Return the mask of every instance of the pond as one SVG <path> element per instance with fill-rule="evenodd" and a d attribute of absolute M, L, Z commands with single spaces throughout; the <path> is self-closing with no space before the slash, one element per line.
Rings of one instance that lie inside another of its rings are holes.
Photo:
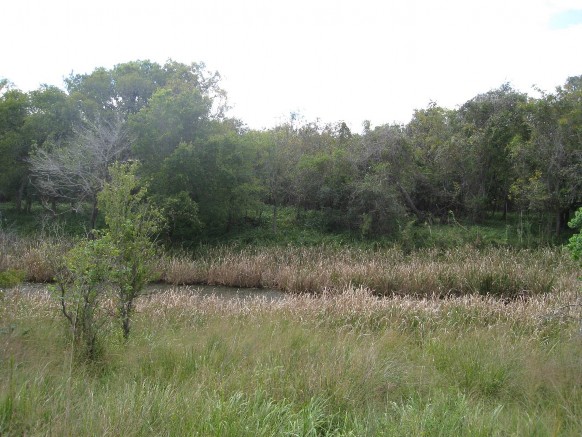
<path fill-rule="evenodd" d="M 183 292 L 189 294 L 198 295 L 202 297 L 207 296 L 215 296 L 226 300 L 235 299 L 262 298 L 271 301 L 276 301 L 284 298 L 286 294 L 278 290 L 270 289 L 252 289 L 231 287 L 203 285 L 192 285 L 182 286 L 166 284 L 148 284 L 145 288 L 142 294 L 147 295 L 167 291 Z M 29 293 L 42 292 L 47 290 L 47 284 L 26 283 L 14 288 L 4 290 L 9 293 L 17 290 L 24 293 Z"/>

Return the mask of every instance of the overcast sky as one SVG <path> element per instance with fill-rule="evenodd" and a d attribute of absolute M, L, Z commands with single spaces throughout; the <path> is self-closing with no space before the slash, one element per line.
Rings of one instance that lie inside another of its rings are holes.
<path fill-rule="evenodd" d="M 63 78 L 70 73 L 88 73 L 97 67 L 110 68 L 119 63 L 141 59 L 163 63 L 170 58 L 184 63 L 205 62 L 208 68 L 220 72 L 233 109 L 230 114 L 240 118 L 253 128 L 270 127 L 287 118 L 291 112 L 299 112 L 309 120 L 319 118 L 325 122 L 345 120 L 353 129 L 360 130 L 362 121 L 368 119 L 375 125 L 392 122 L 408 122 L 415 108 L 424 108 L 431 101 L 452 109 L 476 95 L 509 82 L 517 89 L 530 93 L 532 84 L 550 92 L 570 76 L 582 74 L 582 0 L 286 0 L 165 0 L 161 1 L 139 0 L 3 0 L 0 9 L 2 16 L 0 27 L 0 75 L 27 92 L 43 83 L 63 86 Z"/>

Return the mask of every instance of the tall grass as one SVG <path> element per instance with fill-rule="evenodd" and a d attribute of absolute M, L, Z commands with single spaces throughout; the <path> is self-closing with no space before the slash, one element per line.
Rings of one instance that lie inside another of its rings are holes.
<path fill-rule="evenodd" d="M 523 250 L 500 248 L 477 249 L 470 246 L 448 250 L 426 249 L 407 254 L 397 248 L 378 250 L 318 246 L 305 248 L 300 247 L 235 249 L 231 247 L 213 248 L 195 259 L 182 256 L 165 258 L 160 266 L 165 281 L 172 284 L 205 284 L 242 287 L 273 288 L 294 293 L 307 293 L 336 292 L 350 286 L 364 286 L 379 295 L 447 296 L 454 295 L 477 294 L 511 298 L 541 294 L 570 287 L 575 279 L 575 266 L 560 248 L 549 249 Z"/>
<path fill-rule="evenodd" d="M 518 249 L 488 247 L 480 249 L 470 246 L 447 249 L 423 249 L 408 253 L 396 247 L 379 249 L 319 245 L 307 247 L 241 247 L 232 245 L 205 248 L 192 255 L 185 252 L 173 255 L 162 255 L 157 265 L 160 281 L 172 284 L 202 284 L 277 289 L 292 293 L 307 293 L 338 292 L 348 287 L 364 287 L 384 296 L 405 295 L 433 297 L 459 296 L 473 294 L 494 296 L 511 299 L 564 290 L 572 287 L 576 276 L 576 267 L 562 248 Z M 0 273 L 8 270 L 18 272 L 29 282 L 49 282 L 55 277 L 57 260 L 73 243 L 67 239 L 25 239 L 0 231 Z"/>
<path fill-rule="evenodd" d="M 582 431 L 582 346 L 576 324 L 553 310 L 572 299 L 570 291 L 505 302 L 485 296 L 448 297 L 440 300 L 408 297 L 380 298 L 367 289 L 350 287 L 330 294 L 292 296 L 276 302 L 262 299 L 224 300 L 173 289 L 139 298 L 133 336 L 126 345 L 112 330 L 102 362 L 91 365 L 77 364 L 71 368 L 68 359 L 71 353 L 57 303 L 45 292 L 10 291 L 0 312 L 1 325 L 14 327 L 0 333 L 0 434 L 5 435 L 390 435 L 579 435 Z"/>
<path fill-rule="evenodd" d="M 13 232 L 0 230 L 0 272 L 8 270 L 22 272 L 24 279 L 31 282 L 49 282 L 53 280 L 55 275 L 58 258 L 68 250 L 72 245 L 72 241 L 66 238 L 48 237 L 37 238 L 27 237 L 22 237 Z"/>

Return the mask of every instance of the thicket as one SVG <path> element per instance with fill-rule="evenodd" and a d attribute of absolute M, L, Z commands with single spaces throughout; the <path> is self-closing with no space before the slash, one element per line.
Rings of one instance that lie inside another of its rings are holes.
<path fill-rule="evenodd" d="M 275 236 L 281 235 L 281 218 L 291 211 L 299 227 L 335 234 L 342 233 L 366 239 L 410 237 L 419 228 L 443 224 L 480 225 L 495 217 L 506 223 L 518 222 L 523 235 L 535 233 L 543 242 L 562 241 L 568 220 L 582 202 L 582 153 L 580 137 L 582 122 L 582 76 L 571 77 L 553 92 L 533 98 L 506 85 L 477 95 L 453 111 L 433 103 L 414 112 L 408 124 L 363 125 L 361 132 L 352 132 L 344 122 L 325 125 L 304 120 L 294 113 L 287 123 L 260 132 L 246 128 L 243 121 L 228 118 L 226 96 L 217 73 L 208 72 L 202 64 L 186 65 L 171 61 L 163 65 L 147 61 L 137 61 L 67 77 L 65 90 L 47 86 L 25 93 L 5 84 L 0 94 L 0 200 L 11 201 L 17 211 L 36 210 L 41 205 L 46 217 L 53 218 L 71 211 L 83 217 L 87 229 L 104 226 L 97 209 L 97 195 L 107 181 L 107 168 L 115 161 L 140 160 L 140 176 L 151 181 L 149 197 L 161 209 L 167 223 L 163 239 L 182 246 L 221 238 L 241 229 L 267 229 Z"/>

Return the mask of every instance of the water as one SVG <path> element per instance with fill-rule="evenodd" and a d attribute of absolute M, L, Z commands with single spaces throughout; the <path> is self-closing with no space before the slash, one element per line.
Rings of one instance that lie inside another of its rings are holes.
<path fill-rule="evenodd" d="M 286 295 L 282 291 L 271 289 L 256 289 L 229 287 L 221 286 L 195 285 L 181 286 L 165 284 L 151 284 L 146 286 L 142 294 L 147 295 L 168 291 L 183 292 L 191 295 L 208 296 L 215 296 L 226 300 L 256 298 L 263 298 L 269 301 L 275 301 L 283 299 Z M 24 293 L 33 293 L 47 291 L 47 284 L 42 284 L 26 283 L 12 289 L 5 289 L 7 293 L 17 290 Z"/>
<path fill-rule="evenodd" d="M 231 299 L 264 298 L 270 301 L 276 301 L 284 298 L 286 294 L 278 290 L 268 289 L 240 288 L 221 286 L 199 285 L 180 286 L 165 284 L 151 284 L 146 287 L 144 294 L 161 292 L 169 290 L 202 296 L 214 296 L 228 300 Z"/>

